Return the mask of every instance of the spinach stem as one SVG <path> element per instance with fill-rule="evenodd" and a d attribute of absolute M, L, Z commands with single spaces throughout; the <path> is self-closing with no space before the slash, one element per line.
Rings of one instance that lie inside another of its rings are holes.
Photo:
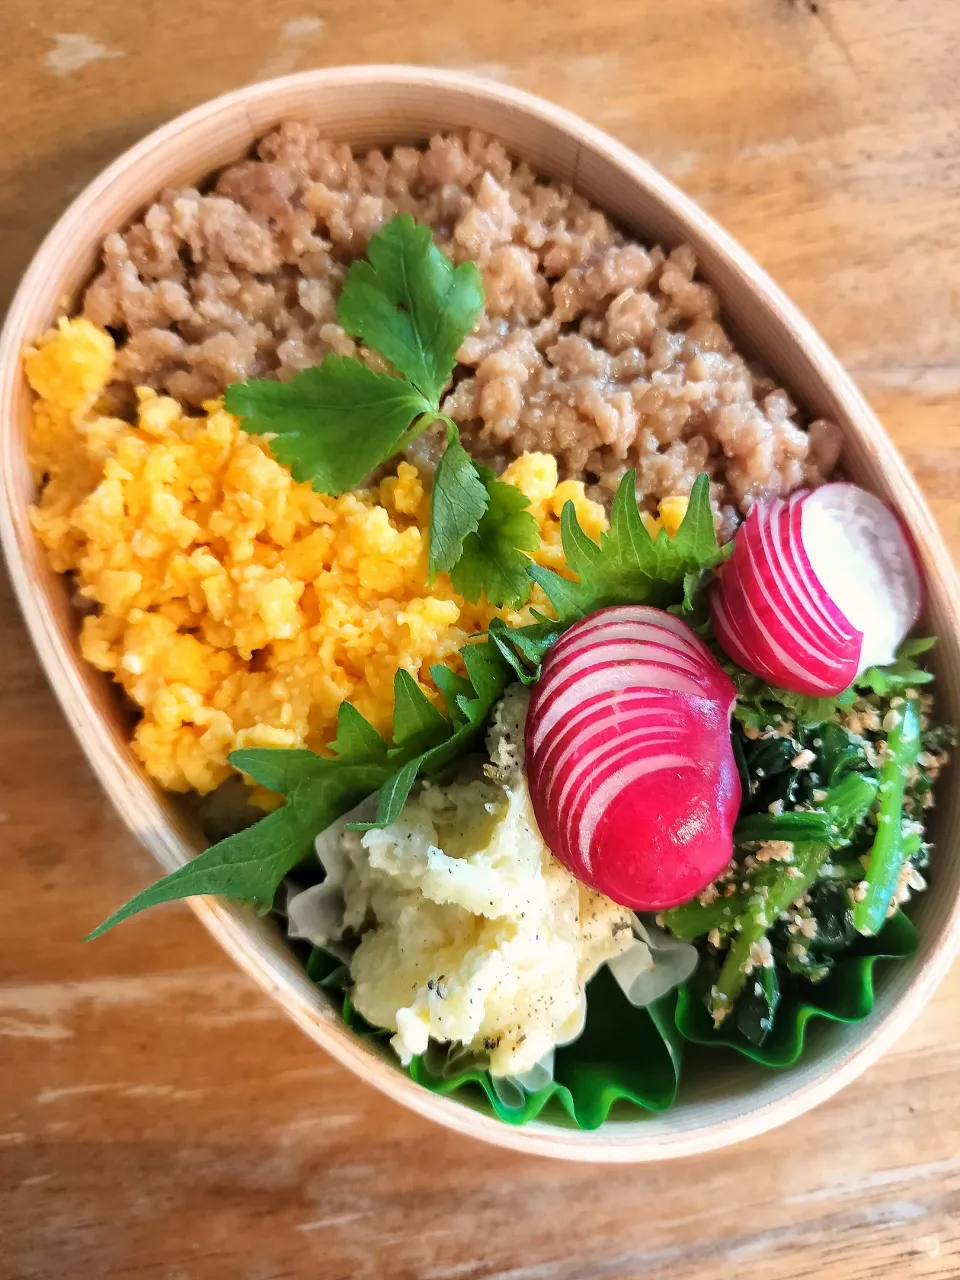
<path fill-rule="evenodd" d="M 766 826 L 767 815 L 754 815 L 758 820 L 756 826 L 750 826 L 751 818 L 742 819 L 734 832 L 739 842 L 741 832 L 749 832 L 742 839 L 757 840 L 789 839 L 793 833 L 795 844 L 825 843 L 832 849 L 843 847 L 876 798 L 879 783 L 870 775 L 851 773 L 830 791 L 821 809 L 769 816 L 770 827 Z M 695 899 L 664 912 L 664 924 L 679 938 L 690 941 L 703 936 L 715 928 L 724 934 L 736 932 L 738 920 L 750 911 L 750 893 L 738 889 L 736 893 L 707 903 Z M 772 872 L 786 873 L 779 868 L 771 867 L 756 876 L 761 888 L 770 882 Z M 858 879 L 862 873 L 861 865 L 853 864 L 857 869 L 847 878 Z M 795 825 L 787 821 L 792 818 L 799 820 Z M 788 877 L 790 884 L 797 881 Z"/>
<path fill-rule="evenodd" d="M 742 990 L 750 970 L 771 958 L 768 947 L 765 955 L 753 951 L 781 915 L 818 880 L 834 848 L 846 843 L 858 824 L 863 820 L 878 794 L 878 781 L 869 775 L 851 773 L 830 791 L 823 805 L 823 811 L 832 824 L 833 837 L 827 841 L 808 841 L 794 843 L 792 863 L 768 864 L 755 875 L 746 908 L 733 924 L 736 933 L 711 994 L 710 1003 L 715 1019 L 722 1020 Z"/>
<path fill-rule="evenodd" d="M 866 872 L 859 891 L 862 895 L 854 904 L 853 913 L 854 925 L 861 934 L 872 935 L 877 933 L 885 920 L 896 890 L 900 872 L 907 856 L 907 847 L 903 831 L 903 805 L 907 772 L 916 764 L 921 748 L 920 712 L 917 699 L 905 699 L 901 706 L 892 712 L 897 722 L 888 732 L 886 758 L 880 770 L 879 804 L 877 816 L 877 834 L 870 853 Z"/>
<path fill-rule="evenodd" d="M 816 881 L 823 866 L 829 860 L 831 849 L 827 843 L 795 844 L 793 862 L 786 866 L 773 868 L 762 884 L 757 882 L 750 897 L 747 912 L 739 918 L 740 929 L 727 954 L 710 997 L 711 1011 L 718 1022 L 726 1015 L 745 985 L 751 967 L 762 965 L 763 959 L 752 954 L 754 946 L 758 945 L 782 913 Z"/>

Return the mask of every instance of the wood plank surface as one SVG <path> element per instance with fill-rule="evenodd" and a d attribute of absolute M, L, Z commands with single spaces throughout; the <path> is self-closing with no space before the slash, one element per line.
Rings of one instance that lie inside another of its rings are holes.
<path fill-rule="evenodd" d="M 87 947 L 81 935 L 154 874 L 150 859 L 125 833 L 88 771 L 43 680 L 5 585 L 0 610 L 0 1280 L 352 1280 L 651 1280 L 940 1279 L 960 1277 L 960 977 L 955 972 L 898 1047 L 839 1098 L 784 1130 L 723 1154 L 653 1167 L 606 1169 L 521 1158 L 461 1141 L 373 1094 L 311 1044 L 224 958 L 184 907 L 166 908 Z M 240 83 L 309 66 L 409 60 L 477 71 L 546 95 L 606 128 L 655 162 L 736 234 L 808 313 L 857 377 L 922 484 L 956 555 L 960 547 L 960 7 L 952 0 L 560 0 L 548 5 L 532 0 L 365 0 L 144 0 L 127 6 L 80 0 L 5 0 L 0 9 L 0 73 L 6 128 L 0 159 L 0 303 L 5 301 L 44 232 L 71 197 L 116 153 L 168 116 Z"/>

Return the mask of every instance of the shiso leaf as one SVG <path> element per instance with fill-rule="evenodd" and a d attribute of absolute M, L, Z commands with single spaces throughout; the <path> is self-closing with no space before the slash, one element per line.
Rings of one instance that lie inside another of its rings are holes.
<path fill-rule="evenodd" d="M 635 495 L 636 473 L 630 470 L 622 479 L 612 505 L 609 529 L 596 544 L 581 530 L 572 501 L 566 504 L 561 515 L 561 535 L 567 566 L 578 578 L 575 583 L 551 570 L 533 565 L 528 572 L 546 593 L 560 620 L 570 622 L 604 607 L 619 604 L 647 604 L 663 607 L 679 603 L 692 596 L 693 586 L 688 577 L 715 567 L 727 554 L 717 543 L 711 507 L 709 477 L 705 472 L 698 476 L 690 494 L 687 510 L 677 532 L 672 536 L 663 528 L 652 538 L 641 518 Z"/>
<path fill-rule="evenodd" d="M 596 544 L 580 527 L 573 502 L 567 502 L 561 515 L 561 535 L 565 561 L 575 580 L 536 564 L 527 565 L 527 573 L 545 592 L 554 612 L 553 619 L 533 610 L 535 622 L 515 629 L 495 619 L 489 627 L 489 637 L 523 683 L 534 684 L 546 651 L 564 630 L 579 619 L 608 606 L 620 604 L 646 604 L 681 612 L 694 612 L 713 571 L 731 552 L 733 543 L 721 548 L 717 542 L 710 503 L 710 476 L 701 472 L 693 486 L 683 521 L 673 537 L 663 528 L 654 539 L 643 523 L 635 496 L 636 474 L 632 470 L 623 477 L 612 505 L 610 527 Z"/>
<path fill-rule="evenodd" d="M 465 648 L 466 680 L 451 673 L 442 692 L 453 696 L 460 714 L 451 721 L 435 708 L 407 671 L 399 670 L 394 685 L 395 705 L 392 743 L 387 743 L 354 707 L 341 704 L 333 756 L 321 756 L 307 749 L 242 749 L 231 754 L 230 763 L 266 787 L 287 797 L 284 806 L 239 833 L 229 836 L 131 899 L 87 936 L 90 941 L 127 918 L 153 906 L 198 895 L 218 895 L 253 903 L 261 911 L 268 910 L 285 875 L 312 853 L 315 836 L 373 792 L 381 792 L 375 822 L 356 825 L 362 830 L 395 822 L 417 777 L 436 774 L 473 749 L 501 695 L 514 676 L 496 648 L 483 640 Z"/>

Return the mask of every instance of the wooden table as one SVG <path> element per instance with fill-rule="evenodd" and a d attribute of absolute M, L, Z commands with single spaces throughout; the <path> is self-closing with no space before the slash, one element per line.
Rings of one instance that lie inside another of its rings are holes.
<path fill-rule="evenodd" d="M 844 1095 L 791 1127 L 723 1154 L 650 1168 L 600 1170 L 511 1156 L 449 1136 L 366 1089 L 301 1035 L 221 954 L 184 907 L 167 908 L 86 947 L 81 935 L 156 872 L 121 827 L 79 753 L 37 667 L 7 588 L 0 602 L 0 848 L 0 1279 L 5 1280 L 234 1280 L 388 1278 L 428 1280 L 708 1280 L 960 1277 L 960 975 L 954 974 L 902 1043 Z M 146 0 L 124 7 L 85 0 L 5 0 L 0 26 L 6 143 L 0 156 L 1 288 L 6 296 L 51 220 L 108 159 L 155 124 L 202 99 L 249 80 L 310 66 L 405 59 L 473 70 L 543 93 L 605 127 L 654 161 L 728 226 L 801 304 L 855 374 L 919 478 L 955 551 L 960 552 L 960 114 L 960 8 L 951 0 L 564 0 L 548 6 L 533 0 L 365 0 Z"/>

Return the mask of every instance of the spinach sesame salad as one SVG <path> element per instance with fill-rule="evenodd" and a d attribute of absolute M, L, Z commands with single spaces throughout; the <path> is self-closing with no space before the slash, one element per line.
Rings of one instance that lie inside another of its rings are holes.
<path fill-rule="evenodd" d="M 855 1021 L 870 1015 L 876 961 L 907 958 L 917 941 L 906 910 L 932 874 L 925 819 L 954 735 L 936 719 L 927 659 L 935 639 L 914 633 L 922 613 L 922 578 L 906 531 L 884 503 L 850 482 L 830 482 L 750 504 L 735 535 L 723 544 L 708 473 L 651 512 L 627 469 L 597 536 L 583 527 L 576 500 L 565 501 L 552 548 L 527 494 L 472 458 L 443 402 L 459 352 L 484 302 L 482 276 L 470 262 L 455 266 L 410 216 L 390 221 L 347 272 L 337 319 L 374 359 L 332 355 L 285 383 L 258 379 L 229 387 L 223 405 L 250 435 L 265 435 L 276 459 L 320 494 L 362 493 L 366 478 L 429 427 L 441 427 L 445 445 L 430 483 L 423 589 L 447 575 L 457 598 L 489 606 L 485 627 L 419 678 L 397 666 L 391 732 L 383 733 L 350 700 L 340 702 L 334 739 L 325 747 L 244 746 L 228 757 L 236 772 L 275 798 L 266 817 L 236 822 L 222 840 L 121 907 L 91 937 L 152 905 L 206 893 L 248 901 L 286 929 L 311 978 L 339 1002 L 344 1020 L 429 1089 L 487 1103 L 502 1120 L 518 1124 L 559 1106 L 582 1128 L 597 1128 L 619 1101 L 657 1112 L 674 1102 L 689 1045 L 732 1050 L 769 1067 L 790 1067 L 802 1054 L 809 1020 Z"/>

